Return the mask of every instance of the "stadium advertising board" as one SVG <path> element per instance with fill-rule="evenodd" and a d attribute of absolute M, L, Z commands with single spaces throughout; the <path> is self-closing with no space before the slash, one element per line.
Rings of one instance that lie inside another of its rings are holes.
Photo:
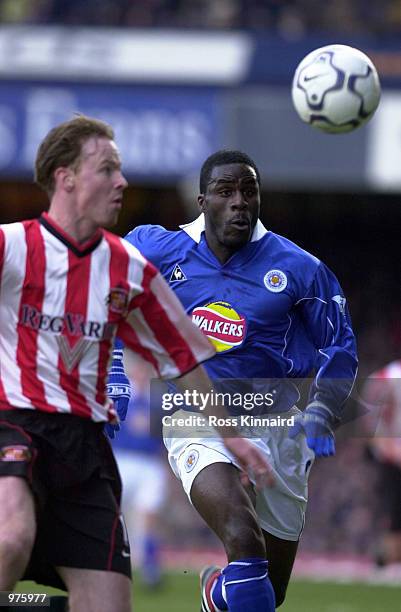
<path fill-rule="evenodd" d="M 183 91 L 171 88 L 120 86 L 109 88 L 103 86 L 78 84 L 33 84 L 17 82 L 8 83 L 0 83 L 0 176 L 30 175 L 37 146 L 49 129 L 61 121 L 71 118 L 74 113 L 83 113 L 107 121 L 114 127 L 117 141 L 124 161 L 124 170 L 127 175 L 155 181 L 168 177 L 173 179 L 196 172 L 206 156 L 217 147 L 220 140 L 216 95 L 212 89 L 187 89 Z"/>

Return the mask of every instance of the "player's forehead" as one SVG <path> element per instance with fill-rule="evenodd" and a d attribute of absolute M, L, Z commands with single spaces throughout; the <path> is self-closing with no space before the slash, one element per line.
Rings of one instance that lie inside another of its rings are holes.
<path fill-rule="evenodd" d="M 94 163 L 101 163 L 104 161 L 109 161 L 120 165 L 120 155 L 116 143 L 112 140 L 105 137 L 93 136 L 87 139 L 82 145 L 81 150 L 81 161 L 85 162 L 86 161 Z"/>
<path fill-rule="evenodd" d="M 255 169 L 250 165 L 243 163 L 232 163 L 230 164 L 221 165 L 213 167 L 210 177 L 209 184 L 215 184 L 244 182 L 257 183 L 257 177 Z"/>

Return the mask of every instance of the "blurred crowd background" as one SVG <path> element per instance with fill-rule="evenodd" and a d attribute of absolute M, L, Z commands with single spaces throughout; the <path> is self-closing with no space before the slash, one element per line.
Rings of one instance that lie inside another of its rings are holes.
<path fill-rule="evenodd" d="M 360 379 L 356 388 L 356 398 L 363 384 L 363 379 L 373 371 L 401 355 L 401 307 L 399 238 L 401 215 L 399 190 L 376 190 L 364 185 L 359 189 L 338 181 L 327 190 L 310 186 L 304 181 L 287 189 L 285 176 L 281 184 L 264 181 L 262 219 L 269 228 L 290 238 L 325 261 L 338 275 L 347 296 L 358 340 L 360 359 Z M 328 33 L 327 42 L 333 42 L 333 36 L 366 36 L 369 41 L 401 36 L 401 0 L 331 0 L 324 2 L 317 0 L 147 0 L 140 2 L 120 0 L 0 0 L 0 25 L 17 25 L 110 26 L 124 28 L 143 28 L 153 32 L 160 28 L 191 31 L 243 30 L 252 33 L 281 36 L 284 40 L 306 40 L 311 32 Z M 312 471 L 307 525 L 302 541 L 302 551 L 375 556 L 378 533 L 387 525 L 380 498 L 377 494 L 378 467 L 368 458 L 362 433 L 356 424 L 352 434 L 339 441 L 339 450 L 336 458 L 319 461 Z M 187 192 L 182 181 L 163 185 L 161 179 L 141 181 L 136 175 L 130 177 L 131 186 L 127 192 L 124 211 L 116 231 L 122 235 L 135 225 L 143 223 L 159 223 L 172 229 L 194 217 L 194 186 Z M 197 517 L 171 473 L 161 525 L 162 535 L 166 547 L 197 548 L 217 546 L 217 541 Z M 46 198 L 30 185 L 30 177 L 3 173 L 0 182 L 0 223 L 38 214 L 46 205 Z M 270 136 L 260 129 L 260 147 L 268 146 Z M 355 150 L 355 160 L 362 156 L 362 151 Z"/>
<path fill-rule="evenodd" d="M 401 2 L 397 0 L 376 0 L 372 3 L 361 0 L 331 0 L 324 2 L 317 0 L 218 0 L 145 0 L 141 2 L 129 0 L 25 0 L 0 0 L 0 21 L 4 23 L 55 24 L 152 28 L 243 29 L 254 31 L 273 30 L 291 38 L 300 37 L 314 30 L 357 34 L 362 32 L 376 35 L 401 32 Z"/>

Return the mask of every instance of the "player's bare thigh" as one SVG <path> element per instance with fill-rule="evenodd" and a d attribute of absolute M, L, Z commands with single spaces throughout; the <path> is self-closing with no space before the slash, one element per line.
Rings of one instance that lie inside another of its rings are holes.
<path fill-rule="evenodd" d="M 132 589 L 131 580 L 126 576 L 116 572 L 65 567 L 58 567 L 57 570 L 63 579 L 68 589 L 69 612 L 119 612 L 129 612 L 133 609 L 131 600 L 132 594 Z"/>
<path fill-rule="evenodd" d="M 254 506 L 249 490 L 245 489 L 241 482 L 239 470 L 230 463 L 213 463 L 204 468 L 195 478 L 190 493 L 192 503 L 198 512 L 223 543 L 229 562 L 243 558 L 265 557 L 265 542 L 259 525 Z"/>
<path fill-rule="evenodd" d="M 29 560 L 36 533 L 36 521 L 33 495 L 25 478 L 14 476 L 0 476 L 0 590 L 12 589 L 16 581 L 20 579 Z"/>

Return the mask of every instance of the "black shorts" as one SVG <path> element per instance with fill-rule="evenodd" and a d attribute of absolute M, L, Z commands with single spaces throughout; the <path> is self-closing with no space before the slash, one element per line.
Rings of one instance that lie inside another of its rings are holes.
<path fill-rule="evenodd" d="M 121 482 L 110 444 L 103 431 L 103 425 L 73 415 L 51 414 L 29 410 L 0 411 L 0 476 L 13 475 L 25 478 L 33 490 L 37 511 L 37 535 L 29 564 L 24 579 L 30 579 L 40 583 L 65 589 L 65 585 L 55 570 L 58 566 L 119 572 L 131 578 L 130 552 L 127 534 L 120 510 L 121 492 Z"/>

